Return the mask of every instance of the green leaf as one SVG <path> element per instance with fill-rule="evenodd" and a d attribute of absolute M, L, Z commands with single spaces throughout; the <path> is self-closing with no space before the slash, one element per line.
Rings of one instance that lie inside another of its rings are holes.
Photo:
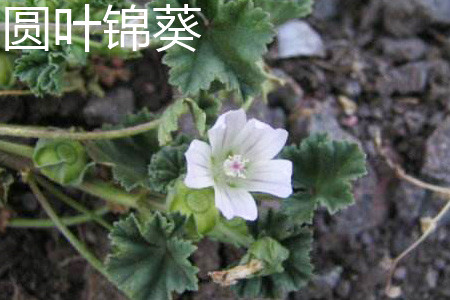
<path fill-rule="evenodd" d="M 172 299 L 172 292 L 182 293 L 187 290 L 198 290 L 198 280 L 196 276 L 198 269 L 192 265 L 188 259 L 197 248 L 190 242 L 180 237 L 186 219 L 178 215 L 168 214 L 157 212 L 144 221 L 138 220 L 133 214 L 121 221 L 114 224 L 114 228 L 109 236 L 113 246 L 112 253 L 107 257 L 106 267 L 110 279 L 133 300 L 160 300 Z"/>
<path fill-rule="evenodd" d="M 188 144 L 183 144 L 176 146 L 168 146 L 164 147 L 158 152 L 153 155 L 149 167 L 149 182 L 152 190 L 162 193 L 167 193 L 169 187 L 173 186 L 177 179 L 181 176 L 186 173 L 186 160 L 184 155 L 188 148 Z"/>
<path fill-rule="evenodd" d="M 152 155 L 159 150 L 156 130 L 152 130 L 141 134 L 129 137 L 111 140 L 101 140 L 88 143 L 87 148 L 90 155 L 97 163 L 105 164 L 112 167 L 114 179 L 118 181 L 127 191 L 140 187 L 146 187 L 150 189 L 148 169 Z M 120 125 L 114 126 L 104 126 L 105 130 L 120 129 L 135 126 L 154 120 L 154 115 L 145 110 L 137 114 L 128 116 Z"/>
<path fill-rule="evenodd" d="M 289 256 L 289 250 L 282 246 L 279 242 L 274 239 L 270 237 L 264 237 L 255 241 L 250 247 L 247 252 L 245 256 L 241 259 L 240 264 L 246 264 L 255 259 L 263 263 L 263 270 L 256 274 L 260 276 L 265 276 L 270 275 L 276 273 L 280 273 L 284 271 L 283 262 L 287 260 Z"/>
<path fill-rule="evenodd" d="M 14 55 L 6 52 L 0 49 L 0 89 L 8 89 L 12 87 L 16 82 L 16 80 L 14 76 L 14 61 L 18 58 Z"/>
<path fill-rule="evenodd" d="M 331 141 L 326 134 L 317 134 L 306 139 L 298 146 L 289 146 L 284 149 L 281 156 L 293 162 L 293 187 L 299 191 L 283 202 L 283 208 L 286 213 L 300 222 L 306 222 L 310 223 L 312 219 L 312 212 L 318 204 L 326 206 L 330 213 L 334 213 L 343 208 L 354 203 L 354 198 L 352 192 L 352 182 L 366 174 L 366 156 L 360 149 L 356 143 L 345 141 Z"/>
<path fill-rule="evenodd" d="M 312 246 L 312 232 L 308 229 L 291 223 L 284 214 L 278 212 L 270 211 L 268 213 L 260 217 L 254 227 L 254 234 L 261 237 L 269 237 L 277 241 L 283 248 L 287 249 L 289 253 L 289 257 L 283 261 L 282 265 L 284 271 L 270 275 L 241 280 L 232 288 L 240 297 L 255 298 L 282 298 L 288 293 L 292 291 L 298 291 L 308 283 L 312 276 L 312 266 L 310 260 L 310 253 Z"/>
<path fill-rule="evenodd" d="M 35 167 L 39 169 L 42 173 L 51 179 L 63 185 L 77 185 L 81 184 L 86 173 L 93 165 L 93 163 L 89 163 L 88 155 L 84 147 L 80 142 L 76 141 L 61 139 L 52 140 L 40 139 L 35 147 L 33 155 L 33 160 Z"/>
<path fill-rule="evenodd" d="M 291 19 L 298 18 L 302 18 L 308 16 L 312 12 L 313 6 L 313 0 L 254 0 L 255 6 L 260 7 L 265 11 L 269 13 L 271 22 L 275 25 L 280 25 Z"/>
<path fill-rule="evenodd" d="M 206 130 L 206 115 L 204 111 L 199 108 L 196 102 L 188 98 L 184 99 L 179 99 L 166 109 L 161 117 L 161 123 L 158 129 L 158 138 L 160 145 L 165 145 L 169 143 L 173 140 L 172 133 L 178 129 L 178 121 L 181 116 L 189 112 L 193 115 L 195 125 L 201 136 L 203 136 Z"/>
<path fill-rule="evenodd" d="M 226 220 L 224 217 L 220 216 L 216 223 L 216 226 L 206 235 L 213 240 L 219 241 L 219 242 L 232 244 L 237 247 L 248 247 L 254 242 L 254 238 L 249 234 L 249 229 L 244 219 L 238 218 L 234 218 L 230 220 Z"/>
<path fill-rule="evenodd" d="M 188 217 L 193 217 L 195 232 L 190 232 L 191 236 L 202 236 L 212 230 L 215 226 L 219 216 L 219 212 L 215 206 L 214 197 L 214 190 L 210 188 L 204 189 L 190 189 L 184 184 L 182 180 L 179 180 L 173 189 L 171 189 L 168 196 L 168 203 L 169 211 L 178 212 Z"/>
<path fill-rule="evenodd" d="M 58 96 L 62 96 L 64 83 L 63 81 L 66 64 L 66 55 L 60 51 L 55 51 L 47 52 L 43 50 L 31 50 L 29 51 L 24 51 L 22 57 L 16 60 L 15 73 L 19 80 L 27 84 L 32 92 L 36 95 L 41 97 L 47 94 Z"/>
<path fill-rule="evenodd" d="M 8 172 L 4 169 L 0 167 L 0 209 L 5 207 L 7 203 L 10 187 L 14 182 L 14 177 Z"/>
<path fill-rule="evenodd" d="M 196 95 L 201 91 L 208 91 L 214 81 L 218 81 L 225 85 L 227 90 L 238 91 L 243 97 L 260 93 L 262 84 L 266 77 L 261 65 L 263 54 L 267 52 L 267 44 L 271 42 L 275 33 L 272 25 L 267 14 L 261 8 L 255 8 L 251 0 L 237 0 L 224 3 L 216 0 L 198 2 L 205 13 L 207 20 L 207 26 L 204 19 L 197 17 L 190 22 L 198 21 L 198 25 L 192 29 L 202 36 L 185 43 L 197 50 L 194 52 L 177 45 L 169 49 L 163 61 L 170 67 L 170 83 L 179 87 L 184 95 Z M 174 7 L 182 7 L 182 1 L 170 0 L 157 0 L 149 3 L 149 10 L 158 7 L 165 7 L 168 3 Z M 157 32 L 161 29 L 157 24 L 156 18 L 152 11 L 149 27 L 151 32 Z M 172 26 L 181 26 L 179 23 Z"/>

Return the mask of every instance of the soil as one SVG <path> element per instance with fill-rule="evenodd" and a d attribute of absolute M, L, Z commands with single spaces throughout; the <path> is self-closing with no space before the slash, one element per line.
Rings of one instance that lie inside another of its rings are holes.
<path fill-rule="evenodd" d="M 374 138 L 379 131 L 390 154 L 411 175 L 435 183 L 450 184 L 450 155 L 444 150 L 450 148 L 450 122 L 445 120 L 449 117 L 450 103 L 450 21 L 437 10 L 420 10 L 414 5 L 422 0 L 370 0 L 317 0 L 315 14 L 306 20 L 322 36 L 327 54 L 325 58 L 305 58 L 277 59 L 275 42 L 267 58 L 271 66 L 288 79 L 289 86 L 270 95 L 269 106 L 257 103 L 252 109 L 253 114 L 271 123 L 288 128 L 293 142 L 315 131 L 326 130 L 333 137 L 350 139 L 358 142 L 368 154 L 370 174 L 360 181 L 355 189 L 357 204 L 344 212 L 331 216 L 322 210 L 314 219 L 315 239 L 312 255 L 316 274 L 313 281 L 301 291 L 290 295 L 288 299 L 385 299 L 386 262 L 403 251 L 420 235 L 420 221 L 422 217 L 435 215 L 445 202 L 437 196 L 397 179 L 375 149 Z M 88 266 L 56 230 L 34 230 L 8 229 L 0 237 L 0 299 L 94 299 L 125 299 L 116 289 Z M 167 70 L 160 62 L 161 56 L 153 51 L 147 51 L 144 57 L 126 65 L 132 74 L 128 81 L 118 81 L 106 88 L 108 101 L 93 97 L 84 99 L 78 95 L 67 95 L 63 99 L 0 98 L 0 122 L 68 127 L 81 126 L 88 129 L 97 128 L 104 122 L 114 122 L 125 114 L 147 107 L 153 111 L 163 109 L 172 98 L 172 90 L 167 84 Z M 402 289 L 401 299 L 450 299 L 450 233 L 447 218 L 433 235 L 401 263 L 394 276 L 396 282 Z M 242 254 L 234 248 L 205 240 L 194 258 L 202 270 L 200 292 L 179 296 L 183 299 L 235 299 L 232 293 L 209 282 L 206 272 L 225 266 Z M 10 203 L 19 215 L 45 217 L 36 201 L 24 185 L 17 183 Z M 107 234 L 92 223 L 72 228 L 100 255 L 104 255 L 108 247 Z M 341 103 L 356 105 L 355 112 L 345 112 Z"/>

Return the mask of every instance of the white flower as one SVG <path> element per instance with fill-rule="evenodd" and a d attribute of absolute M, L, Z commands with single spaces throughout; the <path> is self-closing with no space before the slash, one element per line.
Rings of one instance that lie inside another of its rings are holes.
<path fill-rule="evenodd" d="M 214 187 L 215 195 L 215 205 L 228 220 L 237 216 L 249 220 L 255 220 L 258 216 L 256 203 L 250 192 L 259 192 L 268 193 L 283 198 L 288 197 L 292 192 L 291 180 L 292 172 L 292 164 L 289 160 L 273 159 L 282 149 L 286 142 L 288 135 L 287 131 L 283 129 L 274 129 L 269 125 L 254 119 L 247 121 L 245 113 L 243 109 L 227 112 L 219 117 L 216 123 L 208 132 L 210 145 L 202 141 L 194 140 L 185 155 L 187 160 L 187 175 L 184 183 L 189 187 L 196 189 Z"/>

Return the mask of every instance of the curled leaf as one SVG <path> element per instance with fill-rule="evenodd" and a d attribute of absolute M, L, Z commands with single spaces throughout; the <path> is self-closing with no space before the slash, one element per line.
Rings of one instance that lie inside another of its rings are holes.
<path fill-rule="evenodd" d="M 189 146 L 185 144 L 180 144 L 182 145 L 168 146 L 164 147 L 152 156 L 148 171 L 149 173 L 149 180 L 151 188 L 156 191 L 162 193 L 167 193 L 169 187 L 173 186 L 178 178 L 182 175 L 186 173 L 186 162 L 184 154 Z"/>
<path fill-rule="evenodd" d="M 63 185 L 78 185 L 82 183 L 84 176 L 93 163 L 89 163 L 88 156 L 84 147 L 80 142 L 76 141 L 61 139 L 54 140 L 40 139 L 36 145 L 33 156 L 33 160 L 35 167 L 39 168 L 42 173 L 51 179 Z"/>
<path fill-rule="evenodd" d="M 169 211 L 175 211 L 180 213 L 189 217 L 192 216 L 195 223 L 195 228 L 197 232 L 193 233 L 193 235 L 202 235 L 208 233 L 215 227 L 219 214 L 214 201 L 214 193 L 213 189 L 189 189 L 180 179 L 172 190 L 171 188 L 168 198 L 168 203 Z"/>
<path fill-rule="evenodd" d="M 177 100 L 165 110 L 161 117 L 161 123 L 158 129 L 158 138 L 160 145 L 166 145 L 173 141 L 172 133 L 178 129 L 178 122 L 180 117 L 185 114 L 189 112 L 192 114 L 196 127 L 198 131 L 201 136 L 205 134 L 206 128 L 206 114 L 198 105 L 194 100 L 187 98 L 182 99 Z"/>

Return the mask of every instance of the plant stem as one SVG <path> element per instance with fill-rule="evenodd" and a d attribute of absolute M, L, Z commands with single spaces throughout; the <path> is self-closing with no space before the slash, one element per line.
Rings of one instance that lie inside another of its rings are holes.
<path fill-rule="evenodd" d="M 32 147 L 17 143 L 9 142 L 1 140 L 0 141 L 0 150 L 8 153 L 25 157 L 31 159 L 33 155 L 34 150 Z"/>
<path fill-rule="evenodd" d="M 0 97 L 13 96 L 21 96 L 34 95 L 34 93 L 30 90 L 0 90 Z"/>
<path fill-rule="evenodd" d="M 251 107 L 255 99 L 255 97 L 251 97 L 245 101 L 242 106 L 243 109 L 247 112 Z"/>
<path fill-rule="evenodd" d="M 17 218 L 13 218 L 8 221 L 7 226 L 15 228 L 50 228 L 55 226 L 55 223 L 50 219 L 37 219 Z M 66 226 L 71 226 L 80 224 L 95 220 L 92 216 L 99 217 L 109 212 L 109 208 L 102 208 L 88 214 L 84 214 L 76 216 L 64 217 L 60 218 L 61 222 Z"/>
<path fill-rule="evenodd" d="M 112 184 L 96 179 L 94 179 L 89 181 L 83 182 L 80 186 L 76 187 L 87 193 L 105 200 L 111 202 L 128 207 L 137 208 L 137 201 L 143 196 L 139 194 L 134 194 L 128 193 L 121 189 L 116 187 Z"/>
<path fill-rule="evenodd" d="M 87 132 L 75 132 L 60 129 L 56 130 L 41 129 L 33 127 L 13 125 L 0 124 L 0 136 L 10 136 L 19 137 L 36 138 L 59 139 L 84 140 L 93 140 L 116 139 L 140 134 L 158 127 L 160 123 L 160 120 L 155 120 L 150 122 L 127 128 L 107 131 Z"/>
<path fill-rule="evenodd" d="M 450 209 L 450 201 L 447 201 L 446 205 L 444 206 L 434 218 L 432 218 L 428 227 L 422 235 L 411 245 L 393 260 L 391 264 L 387 281 L 386 288 L 386 294 L 390 294 L 391 290 L 395 287 L 392 286 L 392 279 L 395 271 L 398 265 L 402 259 L 415 249 L 431 235 L 435 230 L 438 226 L 439 223 L 442 219 L 447 213 Z"/>
<path fill-rule="evenodd" d="M 27 169 L 31 169 L 33 166 L 31 160 L 18 156 L 3 152 L 0 152 L 0 166 L 2 166 L 18 171 L 26 170 Z"/>
<path fill-rule="evenodd" d="M 110 224 L 101 218 L 97 213 L 93 212 L 82 205 L 75 200 L 67 196 L 48 181 L 42 177 L 36 176 L 35 178 L 38 184 L 51 193 L 63 202 L 78 211 L 88 216 L 102 226 L 109 230 L 113 228 Z"/>
<path fill-rule="evenodd" d="M 106 277 L 108 278 L 108 275 L 104 266 L 102 262 L 87 248 L 85 244 L 80 241 L 63 223 L 37 185 L 32 174 L 30 173 L 24 176 L 24 181 L 28 183 L 34 195 L 35 195 L 39 202 L 50 218 L 59 230 L 66 238 L 87 261 L 95 268 Z"/>

